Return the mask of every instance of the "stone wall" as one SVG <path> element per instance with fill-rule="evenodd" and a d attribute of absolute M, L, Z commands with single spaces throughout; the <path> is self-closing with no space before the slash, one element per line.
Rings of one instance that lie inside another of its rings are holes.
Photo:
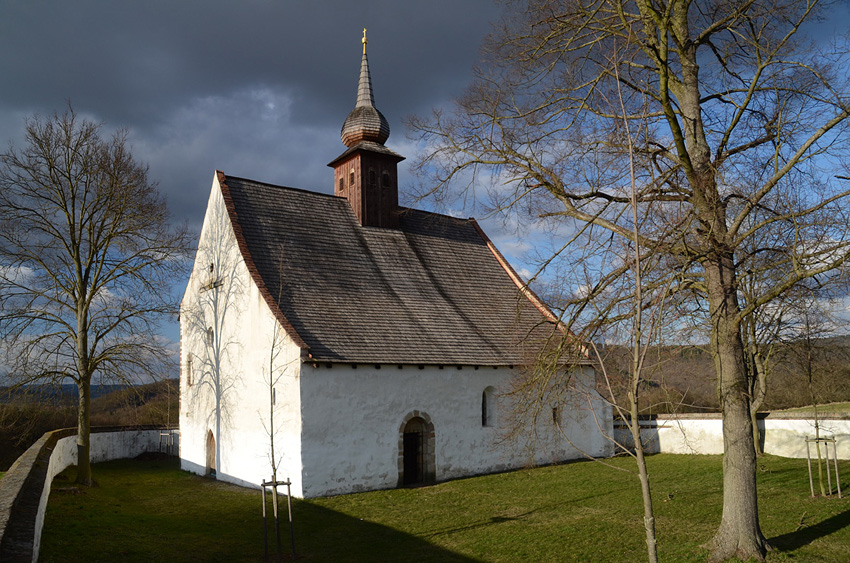
<path fill-rule="evenodd" d="M 641 420 L 642 436 L 645 452 L 650 453 L 703 454 L 723 454 L 722 418 L 720 414 L 682 414 L 678 415 L 660 415 Z M 806 414 L 759 415 L 758 421 L 765 453 L 790 458 L 807 458 L 806 437 L 815 437 L 814 421 Z M 820 437 L 835 437 L 838 459 L 850 459 L 850 417 L 831 416 L 820 420 Z M 615 439 L 625 447 L 633 447 L 630 431 L 621 421 L 615 424 Z M 810 445 L 811 455 L 815 456 L 814 445 Z M 832 446 L 828 455 L 833 456 Z"/>
<path fill-rule="evenodd" d="M 47 432 L 18 459 L 0 481 L 0 562 L 37 561 L 45 511 L 53 478 L 69 466 L 77 462 L 76 432 L 73 428 Z M 131 428 L 92 428 L 90 459 L 94 463 L 116 459 L 135 457 L 144 452 L 159 451 L 161 428 L 148 426 Z"/>

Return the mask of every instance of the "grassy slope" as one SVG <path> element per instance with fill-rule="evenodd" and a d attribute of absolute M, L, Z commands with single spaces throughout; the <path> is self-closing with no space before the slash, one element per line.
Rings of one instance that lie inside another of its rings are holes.
<path fill-rule="evenodd" d="M 430 487 L 362 493 L 295 503 L 296 543 L 301 560 L 316 561 L 645 561 L 644 535 L 638 482 L 633 474 L 589 462 L 571 464 L 449 482 Z M 64 489 L 68 482 L 56 481 L 47 512 L 41 555 L 41 561 L 186 561 L 257 561 L 264 556 L 259 492 L 233 487 L 180 472 L 174 462 L 137 462 L 125 460 L 96 465 L 95 473 L 99 486 L 78 494 Z M 845 561 L 850 550 L 850 499 L 810 499 L 805 461 L 766 457 L 760 460 L 759 493 L 763 531 L 777 548 L 767 560 Z M 658 455 L 648 459 L 653 482 L 661 561 L 705 561 L 706 553 L 700 546 L 710 539 L 719 522 L 721 510 L 721 457 Z M 625 457 L 610 461 L 616 467 L 632 469 L 634 463 Z M 850 476 L 850 462 L 840 463 L 842 473 Z M 288 550 L 288 532 L 283 530 L 284 550 Z"/>
<path fill-rule="evenodd" d="M 820 416 L 835 414 L 839 414 L 843 415 L 850 414 L 850 402 L 841 402 L 837 403 L 833 403 L 818 405 L 817 409 Z M 779 411 L 772 411 L 780 414 L 785 412 L 792 413 L 801 413 L 814 414 L 814 406 L 805 406 L 803 407 L 792 408 Z"/>

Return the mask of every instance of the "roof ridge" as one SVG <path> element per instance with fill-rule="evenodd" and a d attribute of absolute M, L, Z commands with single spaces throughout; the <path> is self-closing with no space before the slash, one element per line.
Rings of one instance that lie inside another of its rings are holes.
<path fill-rule="evenodd" d="M 407 211 L 411 211 L 450 219 L 461 222 L 472 222 L 476 221 L 474 217 L 458 217 L 444 213 L 416 208 L 403 206 L 399 206 L 399 212 L 403 213 Z"/>
<path fill-rule="evenodd" d="M 225 175 L 228 179 L 244 182 L 267 187 L 305 193 L 313 195 L 332 198 L 341 200 L 345 200 L 345 198 L 329 193 L 310 190 L 305 188 L 301 188 L 270 183 L 232 175 L 226 175 L 221 170 L 216 170 L 216 173 Z"/>

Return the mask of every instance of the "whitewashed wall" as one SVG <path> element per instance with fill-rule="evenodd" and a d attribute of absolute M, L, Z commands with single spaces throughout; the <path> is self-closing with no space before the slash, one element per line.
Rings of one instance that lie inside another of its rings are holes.
<path fill-rule="evenodd" d="M 647 451 L 652 453 L 701 454 L 723 454 L 722 420 L 719 415 L 684 415 L 658 416 L 657 420 L 641 420 L 642 436 Z M 792 417 L 777 415 L 772 415 L 759 420 L 759 425 L 763 435 L 765 453 L 790 458 L 806 458 L 806 437 L 815 437 L 814 420 L 797 416 Z M 850 419 L 826 419 L 820 421 L 820 436 L 835 437 L 838 459 L 850 459 Z M 628 430 L 618 427 L 615 433 L 616 439 L 627 447 L 631 447 L 631 437 Z M 812 455 L 816 455 L 812 446 Z M 833 449 L 830 445 L 830 457 Z"/>
<path fill-rule="evenodd" d="M 498 402 L 495 427 L 483 427 L 481 413 L 482 392 L 490 385 L 502 391 L 508 388 L 513 373 L 508 368 L 438 367 L 397 366 L 337 365 L 330 367 L 304 365 L 302 389 L 304 496 L 309 497 L 394 487 L 398 485 L 400 424 L 414 411 L 424 413 L 434 425 L 436 477 L 437 481 L 531 465 L 532 461 L 527 434 L 522 434 L 513 442 L 501 442 L 508 422 L 504 409 L 509 408 L 503 399 Z M 597 398 L 589 406 L 585 394 L 573 397 L 573 405 L 563 411 L 562 423 L 575 447 L 556 434 L 550 419 L 542 420 L 534 449 L 534 463 L 550 463 L 581 457 L 576 447 L 594 456 L 609 456 L 613 448 L 597 426 L 597 419 L 611 432 L 611 411 Z"/>
<path fill-rule="evenodd" d="M 300 453 L 299 388 L 300 351 L 280 329 L 251 277 L 239 251 L 217 179 L 215 177 L 193 269 L 181 306 L 181 402 L 180 423 L 182 435 L 180 455 L 182 468 L 200 474 L 207 471 L 207 435 L 212 431 L 216 445 L 216 474 L 218 479 L 244 485 L 256 485 L 271 478 L 269 423 L 270 405 L 269 377 L 275 378 L 275 436 L 279 478 L 301 475 Z M 189 385 L 188 358 L 192 356 L 192 381 Z M 300 496 L 300 479 L 293 489 L 293 494 Z M 208 327 L 213 329 L 211 337 L 207 332 Z"/>

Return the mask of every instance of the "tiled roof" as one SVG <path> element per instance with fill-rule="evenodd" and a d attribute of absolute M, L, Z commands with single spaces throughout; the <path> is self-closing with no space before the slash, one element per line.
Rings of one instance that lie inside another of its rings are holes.
<path fill-rule="evenodd" d="M 530 361 L 542 342 L 558 328 L 539 308 L 534 299 L 523 295 L 481 231 L 473 219 L 459 219 L 418 210 L 402 209 L 399 230 L 360 226 L 346 199 L 218 174 L 230 216 L 253 275 L 268 299 L 280 307 L 276 314 L 290 325 L 287 329 L 306 347 L 314 361 L 387 364 L 479 365 L 484 366 L 521 364 Z"/>

